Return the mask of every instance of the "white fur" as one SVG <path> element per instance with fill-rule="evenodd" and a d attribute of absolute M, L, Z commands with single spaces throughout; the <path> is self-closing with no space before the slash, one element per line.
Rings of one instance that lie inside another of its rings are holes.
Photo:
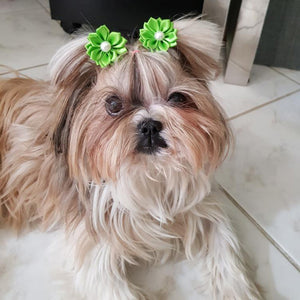
<path fill-rule="evenodd" d="M 123 166 L 119 182 L 113 183 L 105 183 L 101 186 L 91 186 L 93 197 L 93 217 L 94 227 L 99 229 L 99 234 L 105 227 L 109 233 L 110 226 L 117 226 L 125 244 L 130 244 L 134 252 L 140 257 L 151 262 L 163 263 L 175 253 L 184 253 L 189 260 L 197 261 L 199 277 L 194 279 L 199 283 L 212 299 L 261 299 L 256 287 L 248 277 L 243 261 L 241 250 L 227 218 L 217 202 L 212 196 L 205 197 L 211 189 L 208 179 L 202 174 L 197 177 L 191 178 L 186 174 L 166 167 L 160 170 L 152 163 L 152 168 L 148 166 L 148 175 L 144 176 L 145 170 L 137 167 L 134 171 L 132 166 Z M 96 246 L 91 248 L 82 265 L 76 272 L 76 289 L 87 299 L 125 299 L 150 299 L 145 297 L 145 292 L 128 281 L 126 274 L 126 264 L 139 264 L 134 258 L 118 253 L 104 241 Z M 178 242 L 178 238 L 170 232 L 165 224 L 172 223 L 175 215 L 186 214 L 185 237 L 182 244 Z M 106 207 L 112 196 L 113 198 L 109 227 L 104 220 Z M 129 227 L 137 232 L 143 247 L 133 241 L 126 231 Z M 120 207 L 124 207 L 124 215 L 127 210 L 131 212 L 131 218 L 120 218 Z M 84 226 L 79 226 L 74 237 L 74 243 L 78 242 L 77 236 L 84 234 Z M 143 215 L 143 206 L 151 213 L 151 217 Z M 151 257 L 144 248 L 152 249 Z M 154 180 L 152 172 L 157 174 Z M 119 220 L 127 223 L 118 224 Z M 73 254 L 67 256 L 72 258 Z M 161 206 L 168 203 L 165 207 Z M 156 224 L 153 219 L 157 220 Z"/>

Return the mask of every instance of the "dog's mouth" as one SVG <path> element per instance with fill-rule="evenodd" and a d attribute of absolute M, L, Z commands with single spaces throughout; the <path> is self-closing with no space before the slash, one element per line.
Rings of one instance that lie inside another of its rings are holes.
<path fill-rule="evenodd" d="M 137 129 L 137 133 L 138 139 L 136 149 L 137 152 L 147 154 L 154 154 L 158 152 L 162 148 L 167 148 L 168 146 L 166 142 L 162 136 L 160 134 L 161 130 L 162 132 L 163 127 L 162 123 L 149 118 L 150 119 L 146 119 L 138 124 Z"/>
<path fill-rule="evenodd" d="M 137 152 L 145 154 L 150 154 L 148 155 L 154 154 L 160 151 L 161 148 L 166 148 L 168 147 L 167 144 L 163 138 L 159 136 L 158 138 L 149 139 L 145 140 L 139 140 L 138 145 L 137 143 L 136 150 Z"/>

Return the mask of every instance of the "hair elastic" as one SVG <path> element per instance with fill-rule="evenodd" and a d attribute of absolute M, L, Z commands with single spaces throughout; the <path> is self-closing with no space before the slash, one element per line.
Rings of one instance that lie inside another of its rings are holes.
<path fill-rule="evenodd" d="M 134 54 L 139 52 L 141 51 L 137 49 L 130 52 L 132 53 L 130 54 L 134 55 Z"/>

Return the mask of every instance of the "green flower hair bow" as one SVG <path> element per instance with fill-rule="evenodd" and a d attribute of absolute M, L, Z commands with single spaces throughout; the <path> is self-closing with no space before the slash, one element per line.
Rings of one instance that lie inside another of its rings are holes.
<path fill-rule="evenodd" d="M 171 47 L 177 46 L 177 29 L 174 29 L 173 24 L 169 19 L 162 20 L 161 18 L 155 19 L 150 17 L 149 21 L 144 23 L 143 29 L 140 29 L 140 41 L 145 48 L 149 49 L 153 52 L 154 51 L 167 51 Z"/>
<path fill-rule="evenodd" d="M 95 33 L 91 33 L 87 36 L 89 41 L 85 46 L 87 50 L 87 53 L 94 62 L 103 68 L 116 61 L 118 57 L 128 52 L 125 46 L 127 40 L 118 32 L 111 32 L 104 24 L 97 29 Z M 151 50 L 152 52 L 157 51 L 167 51 L 169 48 L 177 45 L 177 29 L 174 29 L 173 23 L 168 19 L 161 20 L 161 18 L 155 19 L 150 17 L 149 21 L 144 23 L 143 29 L 140 29 L 140 41 L 144 47 Z"/>
<path fill-rule="evenodd" d="M 95 33 L 89 33 L 88 38 L 89 42 L 85 46 L 87 50 L 87 54 L 89 55 L 91 59 L 95 61 L 95 63 L 103 68 L 116 61 L 117 58 L 127 52 L 125 45 L 127 41 L 125 38 L 123 38 L 119 32 L 110 32 L 108 28 L 104 24 L 97 29 Z"/>

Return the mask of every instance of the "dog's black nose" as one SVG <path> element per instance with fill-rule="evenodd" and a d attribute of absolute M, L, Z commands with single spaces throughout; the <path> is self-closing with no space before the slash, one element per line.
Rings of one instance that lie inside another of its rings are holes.
<path fill-rule="evenodd" d="M 162 127 L 163 127 L 161 122 L 153 120 L 154 119 L 147 119 L 139 124 L 138 127 L 139 132 L 146 137 L 156 136 L 162 129 Z"/>
<path fill-rule="evenodd" d="M 161 148 L 166 148 L 167 146 L 165 140 L 161 137 L 160 133 L 163 128 L 163 126 L 161 122 L 151 119 L 146 119 L 139 123 L 137 127 L 138 135 L 138 141 L 136 149 L 139 153 L 140 152 L 148 154 L 152 154 L 156 152 Z"/>

